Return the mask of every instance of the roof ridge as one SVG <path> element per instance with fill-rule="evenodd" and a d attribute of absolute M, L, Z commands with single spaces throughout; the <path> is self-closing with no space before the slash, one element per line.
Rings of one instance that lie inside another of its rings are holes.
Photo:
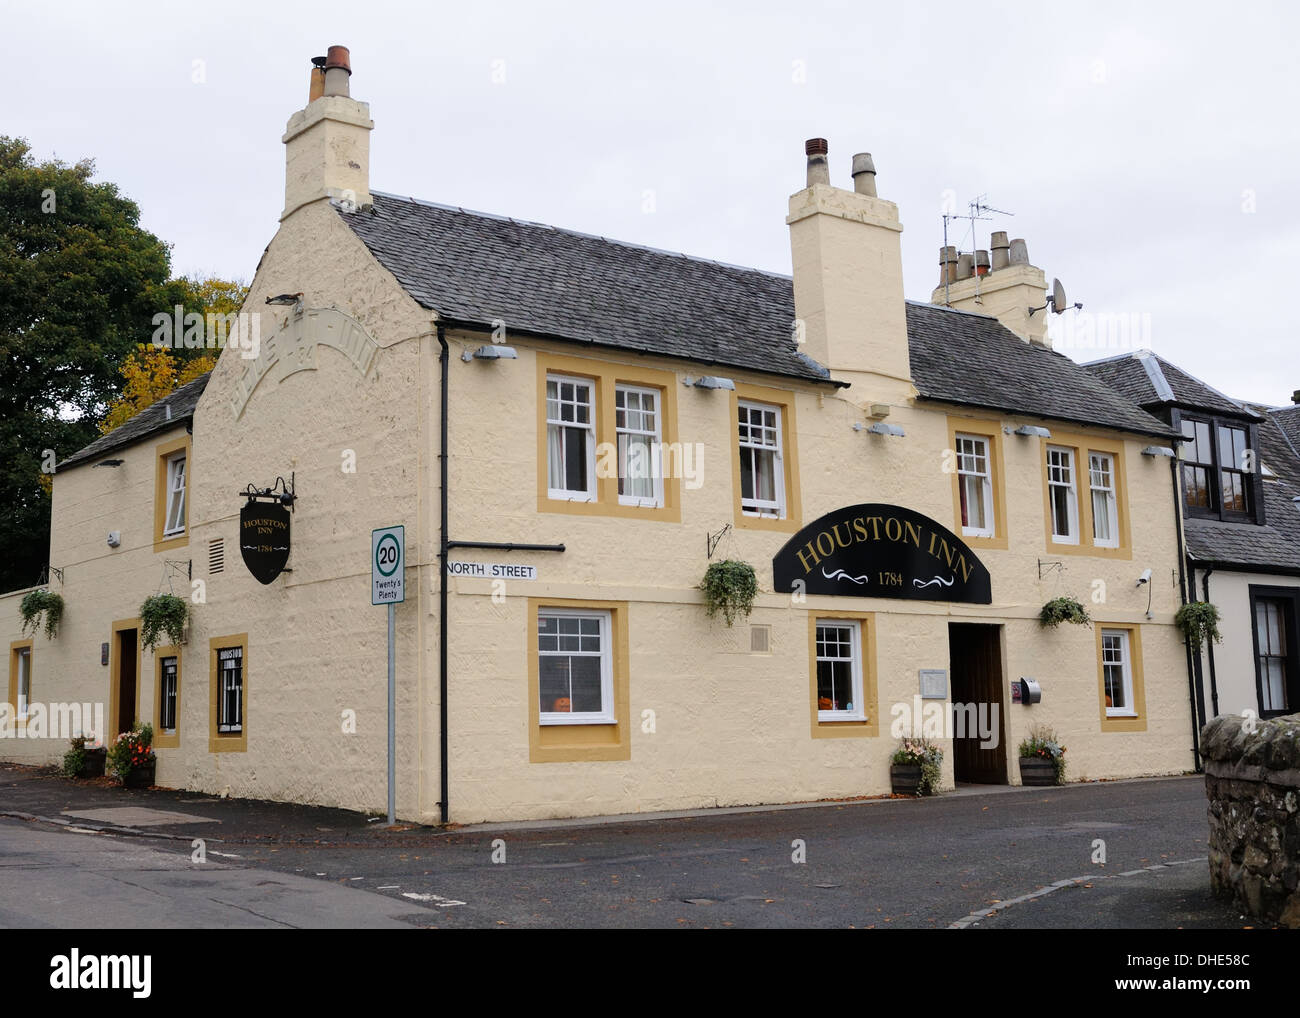
<path fill-rule="evenodd" d="M 1164 372 L 1161 359 L 1150 350 L 1145 349 L 1134 352 L 1134 357 L 1143 368 L 1156 393 L 1157 397 L 1163 402 L 1170 403 L 1176 402 L 1173 391 Z"/>
<path fill-rule="evenodd" d="M 982 312 L 956 308 L 946 305 L 941 305 L 921 300 L 905 298 L 905 305 L 910 305 L 918 308 L 994 320 L 998 320 L 996 316 Z"/>
<path fill-rule="evenodd" d="M 714 265 L 733 270 L 788 281 L 792 279 L 791 275 L 672 250 L 658 248 L 647 244 L 623 240 L 602 235 L 598 235 L 545 223 L 513 217 L 381 191 L 372 188 L 370 194 L 436 209 L 551 231 L 559 234 L 600 241 L 608 244 L 699 263 Z"/>

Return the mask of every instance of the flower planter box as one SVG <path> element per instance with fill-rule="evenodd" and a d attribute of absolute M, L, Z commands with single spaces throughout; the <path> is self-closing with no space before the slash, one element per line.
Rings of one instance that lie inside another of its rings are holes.
<path fill-rule="evenodd" d="M 151 787 L 154 783 L 156 768 L 156 761 L 147 764 L 133 767 L 122 782 L 124 787 L 137 789 Z"/>
<path fill-rule="evenodd" d="M 890 769 L 891 787 L 893 794 L 917 796 L 921 778 L 921 765 L 892 764 Z"/>
<path fill-rule="evenodd" d="M 1019 757 L 1019 765 L 1022 785 L 1031 786 L 1054 786 L 1058 784 L 1056 762 L 1050 758 L 1036 757 Z"/>
<path fill-rule="evenodd" d="M 90 778 L 103 776 L 105 772 L 107 753 L 106 747 L 84 749 L 83 761 L 77 777 Z"/>

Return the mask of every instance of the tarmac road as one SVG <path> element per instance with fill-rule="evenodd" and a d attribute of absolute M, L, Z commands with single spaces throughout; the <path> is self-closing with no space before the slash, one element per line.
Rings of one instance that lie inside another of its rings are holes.
<path fill-rule="evenodd" d="M 935 799 L 874 801 L 736 812 L 705 811 L 673 819 L 488 826 L 445 831 L 423 827 L 383 831 L 359 813 L 211 799 L 179 792 L 95 789 L 7 767 L 0 775 L 0 808 L 56 821 L 0 819 L 0 926 L 53 925 L 299 926 L 550 927 L 681 927 L 1162 928 L 1232 929 L 1254 924 L 1208 893 L 1204 781 L 1197 776 L 1035 789 L 965 789 Z M 180 812 L 180 819 L 142 814 L 165 822 L 117 827 L 96 809 L 126 806 Z M 193 863 L 193 838 L 203 839 L 207 862 Z"/>

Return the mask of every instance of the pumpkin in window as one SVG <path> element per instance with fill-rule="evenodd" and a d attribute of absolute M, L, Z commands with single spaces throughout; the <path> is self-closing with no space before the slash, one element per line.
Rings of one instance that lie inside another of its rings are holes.
<path fill-rule="evenodd" d="M 553 712 L 571 712 L 571 699 L 567 697 L 556 698 L 553 704 Z"/>
<path fill-rule="evenodd" d="M 818 710 L 828 711 L 833 709 L 832 700 L 828 697 L 822 697 L 818 699 Z"/>

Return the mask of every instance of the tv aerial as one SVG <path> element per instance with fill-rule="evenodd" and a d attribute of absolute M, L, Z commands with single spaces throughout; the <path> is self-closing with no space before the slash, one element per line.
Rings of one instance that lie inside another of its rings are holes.
<path fill-rule="evenodd" d="M 979 249 L 976 234 L 976 221 L 988 221 L 993 217 L 987 213 L 1005 216 L 1015 216 L 1013 212 L 995 208 L 986 204 L 987 194 L 981 194 L 968 203 L 968 213 L 964 215 L 953 213 L 944 213 L 942 217 L 943 221 L 943 245 L 946 251 L 948 244 L 948 225 L 951 220 L 968 220 L 972 254 Z M 944 283 L 944 304 L 950 307 L 949 290 L 949 282 L 945 274 Z M 975 299 L 979 302 L 979 278 L 977 272 Z"/>

